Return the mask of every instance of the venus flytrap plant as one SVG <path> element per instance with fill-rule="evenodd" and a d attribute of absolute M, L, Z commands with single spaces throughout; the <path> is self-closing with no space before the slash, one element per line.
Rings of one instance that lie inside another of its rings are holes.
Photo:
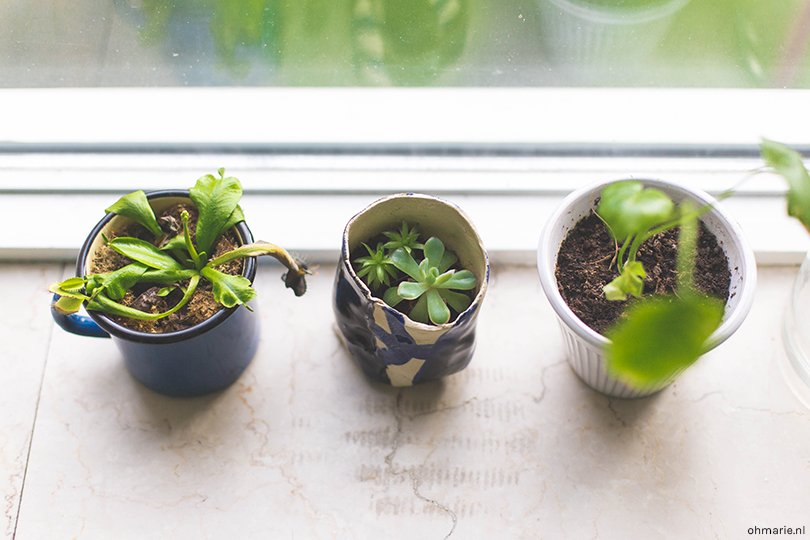
<path fill-rule="evenodd" d="M 215 301 L 227 308 L 244 305 L 256 295 L 247 277 L 222 272 L 216 268 L 238 258 L 268 255 L 277 259 L 289 269 L 283 277 L 286 285 L 298 296 L 305 294 L 307 267 L 274 244 L 259 242 L 240 246 L 214 258 L 210 257 L 220 236 L 239 222 L 244 220 L 244 215 L 238 204 L 242 194 L 241 183 L 235 177 L 226 177 L 220 168 L 218 178 L 211 175 L 202 176 L 188 193 L 198 212 L 195 233 L 191 233 L 189 212 L 181 212 L 182 231 L 172 230 L 176 235 L 169 237 L 161 228 L 143 191 L 137 191 L 123 197 L 106 210 L 133 219 L 154 235 L 155 243 L 132 237 L 105 238 L 107 246 L 133 262 L 114 271 L 72 278 L 51 286 L 50 290 L 60 297 L 54 307 L 65 313 L 77 312 L 83 303 L 87 309 L 139 320 L 153 321 L 167 317 L 183 308 L 192 298 L 202 280 L 210 281 Z M 158 296 L 168 296 L 176 288 L 183 292 L 182 298 L 170 309 L 157 313 L 145 312 L 121 303 L 127 291 L 142 283 L 164 286 L 157 292 Z"/>

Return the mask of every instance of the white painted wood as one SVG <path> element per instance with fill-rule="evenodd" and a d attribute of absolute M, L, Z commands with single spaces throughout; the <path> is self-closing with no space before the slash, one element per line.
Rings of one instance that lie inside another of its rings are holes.
<path fill-rule="evenodd" d="M 481 143 L 564 143 L 755 144 L 762 135 L 792 143 L 807 143 L 807 135 L 802 122 L 795 122 L 796 114 L 810 106 L 810 90 L 613 88 L 148 88 L 39 88 L 35 89 L 0 89 L 0 103 L 4 103 L 4 121 L 0 126 L 0 141 L 12 144 L 179 144 L 194 143 L 256 144 Z"/>
<path fill-rule="evenodd" d="M 382 194 L 301 194 L 248 194 L 242 202 L 249 224 L 256 238 L 271 241 L 303 255 L 313 262 L 332 262 L 337 260 L 341 235 L 346 221 Z M 0 196 L 0 213 L 8 223 L 28 223 L 33 208 L 50 218 L 46 221 L 32 223 L 23 236 L 13 229 L 0 229 L 0 259 L 72 260 L 91 229 L 103 215 L 103 210 L 117 199 L 119 195 L 103 194 L 66 194 L 46 196 L 31 194 L 8 194 Z M 470 215 L 495 262 L 530 264 L 534 261 L 538 239 L 548 217 L 565 195 L 551 192 L 534 194 L 441 194 L 444 198 L 458 204 Z M 783 197 L 774 195 L 735 197 L 722 203 L 742 226 L 760 264 L 800 264 L 809 246 L 807 232 L 793 220 L 787 217 Z"/>
<path fill-rule="evenodd" d="M 236 385 L 221 394 L 187 401 L 162 397 L 145 390 L 127 374 L 111 342 L 53 333 L 18 530 L 18 540 L 166 538 L 442 538 L 452 532 L 451 538 L 743 538 L 752 526 L 806 525 L 810 488 L 805 475 L 810 454 L 809 412 L 792 396 L 779 370 L 781 314 L 796 268 L 761 268 L 758 297 L 742 329 L 658 396 L 638 401 L 607 400 L 582 384 L 564 361 L 562 340 L 533 268 L 496 266 L 480 319 L 478 348 L 470 368 L 441 382 L 400 390 L 368 382 L 342 350 L 332 330 L 331 299 L 334 266 L 323 266 L 303 298 L 296 299 L 280 286 L 277 267 L 260 268 L 258 305 L 264 337 L 256 360 Z"/>
<path fill-rule="evenodd" d="M 43 265 L 0 265 L 0 281 L 3 293 L 3 308 L 0 312 L 0 392 L 0 480 L 0 503 L 2 510 L 0 521 L 0 538 L 9 540 L 13 537 L 20 500 L 42 377 L 52 329 L 47 288 L 49 284 L 60 279 L 63 264 Z"/>

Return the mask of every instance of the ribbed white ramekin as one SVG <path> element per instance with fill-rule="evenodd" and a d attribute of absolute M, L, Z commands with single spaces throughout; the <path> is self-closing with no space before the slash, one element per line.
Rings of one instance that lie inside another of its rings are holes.
<path fill-rule="evenodd" d="M 561 244 L 571 229 L 595 207 L 595 202 L 604 187 L 614 181 L 606 181 L 577 190 L 566 197 L 547 223 L 540 239 L 537 257 L 538 271 L 543 289 L 558 317 L 571 367 L 584 382 L 599 392 L 613 397 L 632 398 L 647 396 L 659 391 L 671 383 L 677 375 L 660 385 L 641 387 L 630 386 L 608 374 L 604 352 L 609 340 L 583 323 L 566 304 L 559 291 L 555 274 L 558 252 Z M 744 238 L 740 227 L 723 211 L 714 198 L 702 191 L 671 182 L 656 180 L 641 180 L 645 185 L 662 190 L 677 202 L 688 198 L 700 205 L 714 204 L 713 208 L 700 219 L 714 235 L 728 258 L 731 282 L 722 323 L 706 342 L 705 353 L 719 345 L 734 333 L 746 317 L 752 304 L 756 280 L 756 266 L 753 253 Z"/>

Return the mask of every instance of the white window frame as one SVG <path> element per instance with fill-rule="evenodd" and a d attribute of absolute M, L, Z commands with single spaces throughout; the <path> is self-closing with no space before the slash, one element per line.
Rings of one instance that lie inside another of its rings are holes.
<path fill-rule="evenodd" d="M 189 186 L 199 174 L 223 166 L 242 179 L 246 189 L 245 210 L 256 235 L 298 251 L 316 261 L 335 261 L 342 228 L 349 217 L 382 194 L 404 191 L 432 192 L 461 204 L 476 223 L 495 261 L 530 263 L 544 220 L 564 194 L 578 186 L 605 178 L 660 177 L 695 185 L 717 194 L 760 164 L 754 150 L 762 135 L 806 148 L 810 90 L 654 89 L 457 89 L 121 88 L 71 89 L 0 89 L 5 119 L 0 125 L 0 213 L 7 223 L 27 223 L 25 235 L 6 227 L 0 234 L 0 259 L 66 259 L 74 256 L 86 233 L 117 195 L 133 190 Z M 801 260 L 808 247 L 807 233 L 785 215 L 782 184 L 768 176 L 751 180 L 727 205 L 744 227 L 761 264 L 792 264 Z M 32 212 L 48 216 L 48 220 L 30 220 Z"/>

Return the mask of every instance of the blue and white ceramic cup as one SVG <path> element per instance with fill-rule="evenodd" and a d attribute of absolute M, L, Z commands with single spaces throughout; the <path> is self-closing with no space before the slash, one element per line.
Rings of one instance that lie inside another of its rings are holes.
<path fill-rule="evenodd" d="M 94 311 L 88 312 L 89 317 L 79 314 L 66 315 L 52 308 L 51 312 L 56 323 L 68 332 L 85 336 L 111 338 L 123 356 L 126 367 L 135 378 L 149 388 L 162 394 L 180 397 L 198 396 L 223 389 L 233 383 L 250 363 L 256 352 L 259 342 L 259 316 L 242 307 L 221 310 L 200 324 L 184 330 L 159 334 L 139 332 L 120 325 L 105 314 Z M 93 270 L 89 261 L 102 244 L 102 233 L 120 229 L 129 219 L 108 213 L 91 232 L 85 241 L 77 260 L 76 275 L 83 275 Z M 146 197 L 157 214 L 178 203 L 191 203 L 186 190 L 149 192 Z M 253 242 L 253 237 L 247 225 L 243 222 L 235 226 L 241 244 Z M 245 258 L 243 275 L 252 282 L 256 272 L 256 258 Z"/>
<path fill-rule="evenodd" d="M 380 199 L 352 218 L 345 227 L 342 241 L 341 256 L 337 269 L 334 290 L 334 305 L 338 334 L 351 355 L 370 378 L 396 386 L 406 386 L 443 377 L 464 369 L 469 363 L 474 353 L 476 320 L 488 286 L 489 266 L 487 254 L 472 223 L 457 206 L 431 196 L 416 194 L 401 194 Z M 403 221 L 417 227 L 424 239 L 433 236 L 439 237 L 447 247 L 458 255 L 460 266 L 475 273 L 478 285 L 474 299 L 470 306 L 453 321 L 443 325 L 432 325 L 416 322 L 373 295 L 367 286 L 356 274 L 351 263 L 352 255 L 358 247 L 386 230 L 398 229 Z"/>

